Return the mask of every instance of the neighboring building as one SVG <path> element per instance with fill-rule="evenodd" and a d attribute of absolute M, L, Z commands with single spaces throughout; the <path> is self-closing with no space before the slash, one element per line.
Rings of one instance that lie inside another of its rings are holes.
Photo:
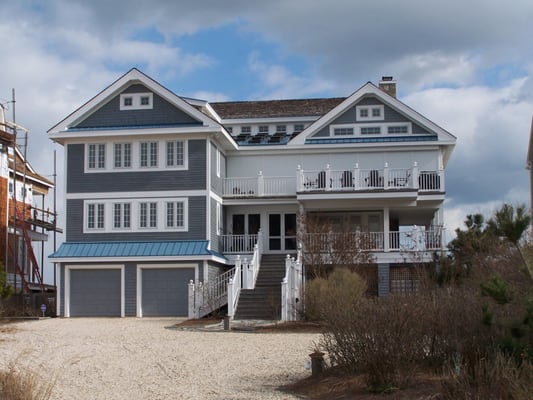
<path fill-rule="evenodd" d="M 57 229 L 53 213 L 45 209 L 45 199 L 49 191 L 55 186 L 48 179 L 36 172 L 25 158 L 19 147 L 15 144 L 17 131 L 22 135 L 27 133 L 26 129 L 6 120 L 3 111 L 0 107 L 0 201 L 2 205 L 0 209 L 0 261 L 5 269 L 7 283 L 14 287 L 16 293 L 24 293 L 54 291 L 54 287 L 43 283 L 44 244 L 48 239 L 49 232 Z"/>
<path fill-rule="evenodd" d="M 404 290 L 410 264 L 429 261 L 433 251 L 442 249 L 443 206 L 445 195 L 445 167 L 455 144 L 455 137 L 396 99 L 396 82 L 385 77 L 379 87 L 369 82 L 346 98 L 231 102 L 215 103 L 180 97 L 134 68 L 49 130 L 50 138 L 65 147 L 66 199 L 66 241 L 50 258 L 59 265 L 59 314 L 63 316 L 106 315 L 119 316 L 188 315 L 188 283 L 192 280 L 212 284 L 219 275 L 234 265 L 238 256 L 250 257 L 259 239 L 265 263 L 274 263 L 275 255 L 295 254 L 300 241 L 308 252 L 308 244 L 347 231 L 361 239 L 358 244 L 374 254 L 377 294 L 386 295 L 389 291 Z M 303 221 L 312 217 L 329 227 L 326 237 L 305 232 Z"/>
<path fill-rule="evenodd" d="M 529 171 L 530 185 L 530 212 L 533 219 L 533 116 L 532 119 L 530 133 L 529 144 L 527 158 L 526 163 L 526 167 Z M 533 232 L 532 230 L 532 234 L 533 236 Z"/>

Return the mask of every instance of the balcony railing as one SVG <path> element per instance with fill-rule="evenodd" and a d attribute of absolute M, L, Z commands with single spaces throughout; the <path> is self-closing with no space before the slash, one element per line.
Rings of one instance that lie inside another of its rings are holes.
<path fill-rule="evenodd" d="M 254 252 L 254 247 L 258 240 L 258 234 L 251 234 L 233 235 L 228 234 L 224 235 L 219 235 L 219 243 L 223 253 L 228 254 L 250 254 Z"/>
<path fill-rule="evenodd" d="M 440 250 L 443 248 L 442 233 L 442 228 L 436 227 L 430 230 L 425 230 L 417 228 L 407 231 L 391 231 L 387 233 L 381 232 L 345 232 L 339 233 L 335 232 L 325 233 L 308 233 L 304 235 L 304 252 L 323 253 L 329 253 L 337 251 L 349 251 L 350 248 L 366 251 L 377 252 L 399 252 L 432 251 Z"/>
<path fill-rule="evenodd" d="M 285 196 L 294 196 L 298 193 L 315 192 L 325 192 L 329 191 L 338 192 L 404 190 L 416 190 L 420 192 L 444 192 L 444 169 L 419 171 L 417 162 L 410 168 L 390 168 L 387 163 L 383 168 L 359 168 L 357 163 L 353 169 L 338 170 L 332 169 L 328 166 L 322 170 L 304 170 L 299 168 L 294 176 L 264 176 L 261 171 L 256 177 L 240 177 L 224 178 L 223 183 L 223 197 L 246 198 Z"/>

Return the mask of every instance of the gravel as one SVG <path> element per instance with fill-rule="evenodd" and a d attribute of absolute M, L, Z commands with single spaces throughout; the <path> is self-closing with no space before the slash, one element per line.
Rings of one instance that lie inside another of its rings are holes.
<path fill-rule="evenodd" d="M 318 337 L 315 333 L 256 333 L 186 330 L 175 329 L 176 319 L 129 318 L 119 319 L 94 318 L 66 319 L 55 318 L 9 324 L 9 329 L 0 329 L 0 367 L 4 368 L 11 362 L 30 368 L 45 381 L 55 381 L 52 398 L 61 400 L 84 399 L 166 399 L 295 399 L 299 398 L 280 391 L 278 387 L 311 375 L 304 366 Z"/>

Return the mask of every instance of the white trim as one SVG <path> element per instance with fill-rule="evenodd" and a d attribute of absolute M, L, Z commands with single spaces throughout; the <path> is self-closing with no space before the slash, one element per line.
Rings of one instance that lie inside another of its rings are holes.
<path fill-rule="evenodd" d="M 70 270 L 82 270 L 105 269 L 120 269 L 121 273 L 121 317 L 125 317 L 125 268 L 124 264 L 93 265 L 87 264 L 75 264 L 77 265 L 64 264 L 64 273 L 65 277 L 64 288 L 65 293 L 64 300 L 64 317 L 69 318 L 70 316 Z"/>
<path fill-rule="evenodd" d="M 143 318 L 142 305 L 142 270 L 145 269 L 194 269 L 195 273 L 195 281 L 198 281 L 198 264 L 137 264 L 136 269 L 136 317 Z M 185 282 L 186 287 L 189 282 Z"/>
<path fill-rule="evenodd" d="M 387 136 L 398 135 L 425 136 L 431 134 L 429 133 L 412 134 L 412 122 L 392 122 L 390 123 L 356 123 L 334 124 L 329 125 L 329 133 L 330 137 L 338 138 L 347 137 L 362 137 Z M 361 133 L 361 128 L 372 128 L 374 127 L 378 127 L 382 130 L 379 134 L 365 134 Z M 389 127 L 400 127 L 400 126 L 408 128 L 406 133 L 388 133 Z M 353 129 L 353 134 L 339 135 L 335 135 L 334 131 L 339 128 L 341 129 L 346 128 Z M 312 137 L 312 139 L 320 139 L 324 137 Z"/>
<path fill-rule="evenodd" d="M 223 264 L 227 264 L 228 260 L 224 258 L 213 255 L 201 255 L 199 256 L 149 256 L 127 257 L 58 257 L 60 258 L 49 257 L 50 262 L 61 263 L 75 263 L 86 262 L 98 263 L 105 262 L 103 263 L 118 262 L 136 262 L 175 261 L 183 261 L 187 262 L 194 261 L 201 261 L 205 260 L 212 261 Z"/>
<path fill-rule="evenodd" d="M 135 198 L 142 199 L 178 197 L 190 197 L 207 196 L 207 190 L 179 190 L 177 191 L 154 191 L 152 192 L 148 191 L 140 192 L 142 191 L 134 192 L 105 192 L 83 193 L 72 193 L 66 194 L 65 198 L 68 200 L 102 200 L 125 199 L 131 199 Z"/>

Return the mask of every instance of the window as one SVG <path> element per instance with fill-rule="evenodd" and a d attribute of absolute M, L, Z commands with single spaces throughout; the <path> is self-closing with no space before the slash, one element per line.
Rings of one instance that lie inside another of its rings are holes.
<path fill-rule="evenodd" d="M 113 229 L 127 229 L 131 227 L 131 203 L 115 203 L 113 206 Z"/>
<path fill-rule="evenodd" d="M 259 126 L 259 133 L 266 134 L 270 133 L 269 132 L 269 126 L 267 125 L 263 125 Z"/>
<path fill-rule="evenodd" d="M 130 110 L 149 109 L 153 109 L 153 93 L 129 93 L 125 94 L 120 94 L 120 110 Z"/>
<path fill-rule="evenodd" d="M 141 142 L 140 145 L 140 167 L 158 167 L 158 142 Z"/>
<path fill-rule="evenodd" d="M 114 143 L 114 168 L 127 168 L 131 167 L 131 143 Z"/>
<path fill-rule="evenodd" d="M 356 121 L 378 121 L 384 119 L 384 105 L 373 105 L 365 106 L 367 105 L 361 106 L 356 106 Z"/>
<path fill-rule="evenodd" d="M 353 127 L 345 127 L 341 128 L 334 128 L 333 134 L 336 136 L 352 135 L 354 134 L 354 130 Z"/>
<path fill-rule="evenodd" d="M 251 127 L 249 126 L 242 126 L 241 129 L 241 134 L 251 134 Z"/>
<path fill-rule="evenodd" d="M 139 212 L 139 224 L 140 228 L 157 228 L 157 202 L 144 202 L 140 203 Z"/>
<path fill-rule="evenodd" d="M 87 228 L 92 230 L 93 229 L 104 229 L 104 203 L 89 203 L 87 206 Z"/>
<path fill-rule="evenodd" d="M 233 128 L 231 127 L 226 127 L 226 129 L 228 132 L 228 133 L 232 134 L 233 132 Z"/>
<path fill-rule="evenodd" d="M 395 125 L 393 126 L 388 126 L 387 128 L 387 132 L 390 134 L 405 134 L 409 133 L 409 130 L 407 125 Z"/>
<path fill-rule="evenodd" d="M 302 132 L 304 129 L 304 124 L 295 124 L 294 127 L 294 132 Z"/>
<path fill-rule="evenodd" d="M 173 167 L 184 166 L 185 156 L 185 141 L 167 141 L 166 144 L 166 152 L 167 156 L 166 163 L 167 167 Z"/>
<path fill-rule="evenodd" d="M 88 165 L 87 163 L 89 169 L 105 169 L 105 144 L 89 144 L 88 147 Z"/>
<path fill-rule="evenodd" d="M 360 133 L 363 135 L 368 134 L 381 134 L 381 127 L 377 126 L 378 127 L 361 127 Z"/>
<path fill-rule="evenodd" d="M 277 125 L 276 128 L 276 133 L 286 133 L 286 125 Z"/>
<path fill-rule="evenodd" d="M 178 201 L 176 202 L 166 202 L 166 228 L 185 228 L 185 206 L 183 201 Z"/>

